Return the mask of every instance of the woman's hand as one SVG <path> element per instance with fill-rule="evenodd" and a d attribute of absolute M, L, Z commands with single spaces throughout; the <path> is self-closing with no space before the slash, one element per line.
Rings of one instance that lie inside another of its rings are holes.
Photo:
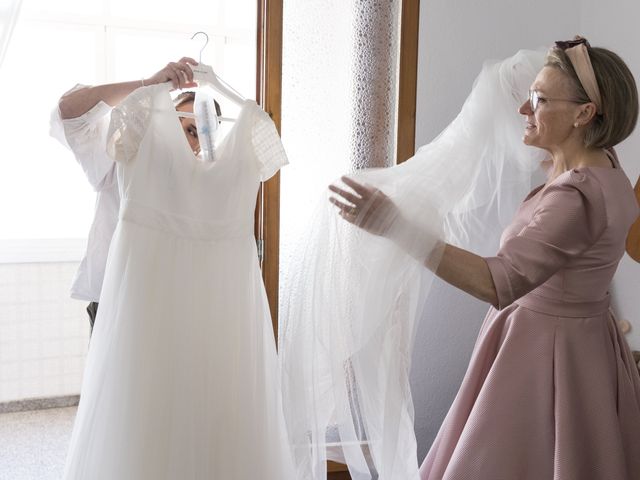
<path fill-rule="evenodd" d="M 329 201 L 339 209 L 339 214 L 347 221 L 375 235 L 387 236 L 393 224 L 399 217 L 398 209 L 391 199 L 378 189 L 369 185 L 359 183 L 344 175 L 341 180 L 352 189 L 353 193 L 333 184 L 328 188 L 339 197 L 329 197 Z"/>
<path fill-rule="evenodd" d="M 151 85 L 171 81 L 174 89 L 194 88 L 198 85 L 193 80 L 193 72 L 189 65 L 196 65 L 199 63 L 190 57 L 183 57 L 177 62 L 170 62 L 163 68 L 147 79 L 144 80 L 144 85 Z"/>
<path fill-rule="evenodd" d="M 73 89 L 62 96 L 59 102 L 60 117 L 64 120 L 81 116 L 95 106 L 100 100 L 111 106 L 115 106 L 134 90 L 142 86 L 140 79 L 129 81 Z M 192 88 L 198 86 L 193 80 L 193 72 L 189 65 L 198 65 L 194 58 L 184 57 L 177 62 L 170 62 L 162 69 L 147 79 L 142 80 L 143 85 L 151 85 L 171 81 L 174 88 Z"/>
<path fill-rule="evenodd" d="M 441 222 L 437 221 L 438 216 L 435 211 L 424 218 L 433 218 L 433 225 L 421 224 L 406 217 L 392 200 L 380 190 L 372 186 L 359 183 L 345 176 L 341 180 L 354 191 L 352 192 L 333 184 L 328 188 L 338 196 L 329 199 L 332 204 L 338 207 L 340 215 L 349 222 L 375 235 L 382 236 L 392 241 L 400 248 L 420 262 L 428 266 L 428 260 L 437 247 L 444 245 L 442 241 Z"/>

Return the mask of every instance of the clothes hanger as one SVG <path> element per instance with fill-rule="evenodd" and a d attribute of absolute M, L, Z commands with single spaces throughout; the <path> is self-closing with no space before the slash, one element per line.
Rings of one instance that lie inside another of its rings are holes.
<path fill-rule="evenodd" d="M 199 62 L 197 66 L 188 64 L 194 73 L 194 81 L 200 86 L 210 86 L 219 93 L 221 93 L 227 98 L 240 107 L 244 103 L 245 99 L 237 92 L 219 77 L 216 75 L 211 66 L 202 63 L 202 54 L 209 41 L 209 38 L 206 32 L 200 31 L 191 36 L 192 41 L 197 35 L 201 34 L 205 36 L 205 42 L 200 50 L 199 57 Z M 196 114 L 194 113 L 179 111 L 177 116 L 196 119 Z M 215 115 L 218 121 L 223 121 L 234 122 L 235 118 L 219 116 Z"/>
<path fill-rule="evenodd" d="M 215 140 L 219 125 L 223 121 L 235 122 L 234 118 L 218 116 L 214 108 L 214 97 L 211 90 L 223 95 L 237 105 L 241 106 L 245 103 L 245 99 L 229 85 L 216 75 L 211 66 L 202 63 L 202 53 L 208 44 L 209 38 L 205 32 L 197 32 L 191 37 L 192 41 L 197 35 L 201 34 L 205 36 L 205 42 L 200 50 L 199 61 L 197 65 L 188 64 L 194 73 L 193 80 L 200 87 L 211 87 L 197 90 L 193 107 L 194 113 L 178 111 L 178 116 L 196 118 L 202 158 L 207 162 L 215 162 Z"/>
<path fill-rule="evenodd" d="M 208 44 L 209 38 L 206 33 L 201 31 L 196 33 L 191 37 L 192 41 L 197 35 L 201 34 L 205 36 L 205 43 L 200 51 L 199 61 L 198 65 L 189 65 L 194 73 L 194 81 L 201 86 L 208 85 L 218 92 L 222 94 L 237 105 L 241 106 L 246 100 L 235 90 L 215 73 L 211 66 L 202 63 L 202 53 Z"/>

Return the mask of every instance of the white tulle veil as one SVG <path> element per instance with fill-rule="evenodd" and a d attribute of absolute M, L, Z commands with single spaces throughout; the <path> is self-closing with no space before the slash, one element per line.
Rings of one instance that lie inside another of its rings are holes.
<path fill-rule="evenodd" d="M 525 121 L 516 111 L 527 97 L 528 88 L 543 64 L 544 51 L 521 51 L 504 61 L 485 63 L 459 115 L 435 140 L 419 149 L 413 158 L 394 168 L 358 172 L 353 178 L 381 189 L 398 207 L 403 216 L 411 220 L 411 227 L 395 233 L 402 245 L 411 244 L 412 256 L 391 241 L 356 228 L 338 216 L 335 208 L 323 197 L 298 245 L 291 268 L 283 274 L 285 298 L 280 311 L 279 346 L 285 415 L 300 480 L 325 480 L 327 458 L 348 463 L 353 480 L 418 480 L 418 464 L 409 379 L 410 362 L 416 322 L 420 319 L 434 273 L 423 265 L 427 257 L 432 268 L 437 265 L 444 241 L 486 256 L 496 253 L 501 232 L 511 219 L 518 205 L 529 191 L 545 154 L 522 143 Z"/>

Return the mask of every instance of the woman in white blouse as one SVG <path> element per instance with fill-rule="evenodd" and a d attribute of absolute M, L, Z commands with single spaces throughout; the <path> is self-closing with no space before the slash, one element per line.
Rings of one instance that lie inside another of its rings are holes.
<path fill-rule="evenodd" d="M 117 222 L 120 201 L 115 172 L 115 163 L 106 153 L 106 138 L 111 109 L 137 88 L 171 81 L 175 90 L 196 87 L 190 65 L 198 65 L 192 58 L 184 57 L 177 62 L 171 62 L 147 79 L 93 86 L 76 85 L 62 96 L 52 117 L 52 134 L 73 152 L 76 159 L 85 172 L 87 179 L 97 194 L 94 218 L 88 235 L 87 250 L 73 281 L 70 297 L 90 302 L 87 308 L 92 331 L 96 316 L 110 242 Z M 196 154 L 200 151 L 195 120 L 190 118 L 181 118 L 182 125 L 190 145 Z M 175 99 L 176 110 L 193 112 L 193 95 L 183 94 Z"/>

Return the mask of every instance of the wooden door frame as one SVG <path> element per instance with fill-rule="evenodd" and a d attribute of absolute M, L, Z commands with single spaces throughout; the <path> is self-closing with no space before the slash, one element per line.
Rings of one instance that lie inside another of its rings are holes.
<path fill-rule="evenodd" d="M 396 160 L 399 164 L 414 155 L 415 149 L 415 137 L 419 20 L 420 0 L 402 0 L 400 46 L 396 152 Z M 281 129 L 283 0 L 258 0 L 257 85 L 256 100 L 271 117 L 280 133 Z M 271 312 L 274 332 L 277 340 L 278 333 L 279 265 L 280 193 L 280 174 L 278 173 L 260 187 L 256 215 L 256 233 L 263 252 L 261 262 L 263 278 Z M 349 478 L 346 466 L 333 462 L 328 462 L 327 470 L 330 478 L 337 480 L 341 478 Z"/>
<path fill-rule="evenodd" d="M 420 0 L 402 0 L 400 35 L 399 81 L 397 120 L 396 157 L 396 162 L 401 163 L 412 157 L 415 151 L 417 84 Z"/>
<path fill-rule="evenodd" d="M 397 117 L 396 162 L 401 163 L 415 154 L 415 139 L 419 22 L 420 0 L 401 0 L 401 19 Z M 283 0 L 257 0 L 258 5 L 257 76 L 256 100 L 271 117 L 281 134 Z M 261 262 L 263 278 L 271 312 L 274 332 L 276 339 L 278 335 L 279 263 L 280 197 L 280 174 L 278 173 L 260 187 L 256 212 L 256 236 L 262 249 Z M 346 466 L 333 462 L 327 462 L 328 477 L 333 480 L 345 479 L 349 478 Z"/>
<path fill-rule="evenodd" d="M 281 133 L 282 28 L 283 16 L 283 0 L 257 0 L 257 82 L 256 101 L 271 117 L 279 133 Z M 279 172 L 262 185 L 259 192 L 256 213 L 256 234 L 262 254 L 261 259 L 262 273 L 271 313 L 274 333 L 277 340 L 278 329 L 279 267 L 280 196 L 280 174 Z"/>
<path fill-rule="evenodd" d="M 401 0 L 400 53 L 399 63 L 396 159 L 397 163 L 405 161 L 415 153 L 415 139 L 419 22 L 420 0 Z M 258 5 L 257 26 L 257 83 L 256 100 L 271 117 L 280 133 L 281 130 L 282 68 L 283 0 L 257 0 Z M 277 339 L 278 327 L 279 267 L 280 193 L 280 174 L 279 173 L 263 184 L 260 190 L 256 215 L 256 232 L 258 240 L 262 240 L 262 272 L 272 317 L 274 332 Z"/>

